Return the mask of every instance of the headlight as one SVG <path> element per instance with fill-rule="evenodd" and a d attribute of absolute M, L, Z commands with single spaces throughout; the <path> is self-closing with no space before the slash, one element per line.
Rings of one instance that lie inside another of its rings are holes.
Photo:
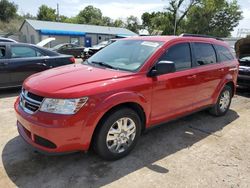
<path fill-rule="evenodd" d="M 74 114 L 84 105 L 85 105 L 88 99 L 88 97 L 82 97 L 84 98 L 74 99 L 59 99 L 45 98 L 40 108 L 40 111 L 52 113 L 69 115 Z"/>

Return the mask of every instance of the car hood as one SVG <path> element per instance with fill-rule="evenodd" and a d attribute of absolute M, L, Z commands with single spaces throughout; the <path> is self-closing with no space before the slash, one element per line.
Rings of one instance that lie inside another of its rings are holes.
<path fill-rule="evenodd" d="M 46 97 L 71 98 L 81 96 L 85 93 L 89 93 L 90 88 L 97 88 L 101 86 L 105 81 L 105 84 L 116 81 L 122 78 L 131 76 L 134 73 L 120 71 L 104 68 L 94 67 L 86 65 L 78 64 L 69 65 L 56 68 L 41 72 L 31 76 L 25 80 L 24 85 L 23 85 L 25 89 L 33 93 Z"/>
<path fill-rule="evenodd" d="M 43 40 L 36 44 L 38 46 L 43 47 L 49 43 L 57 39 L 53 37 L 50 38 L 47 38 Z"/>

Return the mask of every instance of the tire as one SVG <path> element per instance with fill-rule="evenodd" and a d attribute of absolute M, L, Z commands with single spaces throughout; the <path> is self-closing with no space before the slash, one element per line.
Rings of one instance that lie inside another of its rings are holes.
<path fill-rule="evenodd" d="M 226 114 L 229 109 L 231 103 L 232 95 L 232 88 L 229 86 L 227 84 L 221 92 L 215 105 L 211 108 L 209 112 L 211 112 L 209 113 L 215 116 L 222 116 Z"/>
<path fill-rule="evenodd" d="M 141 130 L 141 124 L 142 126 L 141 120 L 138 114 L 133 110 L 129 108 L 121 108 L 109 114 L 101 123 L 98 127 L 99 128 L 96 133 L 94 139 L 93 148 L 96 153 L 104 159 L 109 160 L 116 160 L 128 155 L 130 151 L 134 148 L 140 136 Z"/>

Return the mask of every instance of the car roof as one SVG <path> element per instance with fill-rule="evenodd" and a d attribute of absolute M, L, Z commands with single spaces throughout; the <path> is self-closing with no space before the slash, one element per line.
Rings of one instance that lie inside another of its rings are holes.
<path fill-rule="evenodd" d="M 120 40 L 143 40 L 147 41 L 162 42 L 166 43 L 172 41 L 182 41 L 199 42 L 204 42 L 216 44 L 224 46 L 229 47 L 227 43 L 226 42 L 222 40 L 217 38 L 211 37 L 191 36 L 181 36 L 183 35 L 178 36 L 174 36 L 168 35 L 170 36 L 138 36 L 126 38 Z"/>
<path fill-rule="evenodd" d="M 0 37 L 0 43 L 2 39 L 3 42 L 12 42 L 16 43 L 18 42 L 14 40 L 9 38 Z"/>
<path fill-rule="evenodd" d="M 0 42 L 2 44 L 15 45 L 22 45 L 31 46 L 40 47 L 35 44 L 25 43 L 19 42 L 15 43 L 5 42 Z"/>

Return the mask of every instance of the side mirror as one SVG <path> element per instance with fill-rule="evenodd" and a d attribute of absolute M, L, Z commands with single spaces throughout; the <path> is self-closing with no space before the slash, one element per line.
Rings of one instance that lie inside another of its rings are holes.
<path fill-rule="evenodd" d="M 158 62 L 149 72 L 148 75 L 149 77 L 153 77 L 164 74 L 175 72 L 176 70 L 174 62 L 170 61 L 162 61 Z"/>

